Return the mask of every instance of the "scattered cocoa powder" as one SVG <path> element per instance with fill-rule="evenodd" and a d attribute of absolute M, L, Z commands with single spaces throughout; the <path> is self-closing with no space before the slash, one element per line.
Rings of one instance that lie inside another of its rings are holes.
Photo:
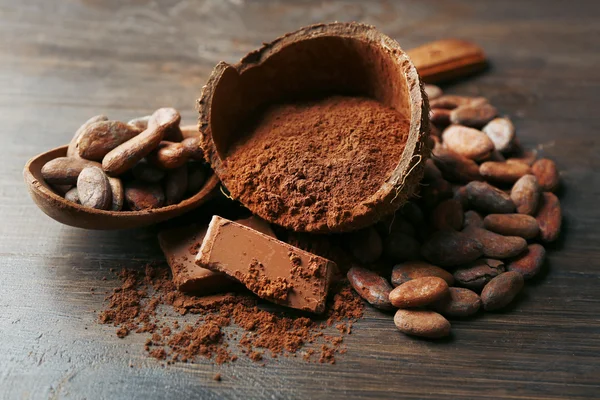
<path fill-rule="evenodd" d="M 143 272 L 124 270 L 117 274 L 122 283 L 108 295 L 106 308 L 97 316 L 99 323 L 116 325 L 119 338 L 132 333 L 150 333 L 143 347 L 149 356 L 168 362 L 193 362 L 197 356 L 211 359 L 217 364 L 236 361 L 237 357 L 230 348 L 230 344 L 236 342 L 242 353 L 254 361 L 264 362 L 266 353 L 272 358 L 294 355 L 305 346 L 323 341 L 328 343 L 320 347 L 320 362 L 335 363 L 335 354 L 346 352 L 342 346 L 344 334 L 349 334 L 352 321 L 361 318 L 363 313 L 363 302 L 347 284 L 337 283 L 331 290 L 332 295 L 322 321 L 312 319 L 294 311 L 287 312 L 271 311 L 259 308 L 259 299 L 251 293 L 230 293 L 199 297 L 184 294 L 176 290 L 168 268 L 147 266 Z M 324 335 L 322 331 L 333 325 L 338 329 L 340 336 Z M 303 356 L 309 362 L 315 350 L 309 347 Z M 194 315 L 195 322 L 179 322 L 186 315 Z"/>
<path fill-rule="evenodd" d="M 296 231 L 303 231 L 308 223 L 323 230 L 350 216 L 353 207 L 375 193 L 395 168 L 404 150 L 408 134 L 409 122 L 395 110 L 370 99 L 355 97 L 332 96 L 321 100 L 272 106 L 246 130 L 253 132 L 230 149 L 226 160 L 228 188 L 232 195 L 244 204 L 253 206 L 258 214 L 278 224 Z"/>

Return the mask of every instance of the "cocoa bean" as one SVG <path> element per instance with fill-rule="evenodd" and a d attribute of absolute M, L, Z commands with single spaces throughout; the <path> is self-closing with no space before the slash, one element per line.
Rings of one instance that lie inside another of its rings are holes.
<path fill-rule="evenodd" d="M 391 281 L 393 286 L 397 286 L 414 279 L 424 277 L 438 277 L 444 280 L 449 285 L 454 285 L 454 280 L 453 275 L 443 269 L 428 263 L 421 261 L 408 261 L 403 263 L 395 265 L 392 270 Z"/>
<path fill-rule="evenodd" d="M 533 215 L 537 209 L 541 193 L 541 189 L 535 176 L 529 174 L 522 177 L 513 185 L 510 196 L 516 206 L 517 212 L 521 214 Z"/>
<path fill-rule="evenodd" d="M 434 147 L 433 156 L 434 162 L 441 172 L 444 178 L 452 182 L 466 183 L 472 181 L 483 180 L 479 172 L 479 165 L 472 160 L 462 156 L 459 154 L 441 146 Z"/>
<path fill-rule="evenodd" d="M 482 255 L 482 246 L 480 242 L 461 232 L 446 230 L 448 231 L 439 231 L 433 234 L 424 244 L 421 248 L 421 254 L 429 261 L 436 265 L 443 267 L 449 267 L 468 263 L 478 258 Z"/>
<path fill-rule="evenodd" d="M 421 200 L 424 206 L 429 209 L 434 207 L 442 201 L 446 199 L 451 198 L 453 194 L 452 190 L 452 186 L 449 182 L 442 178 L 441 178 L 425 183 L 423 183 L 420 189 L 420 194 Z"/>
<path fill-rule="evenodd" d="M 146 116 L 135 118 L 129 121 L 128 124 L 142 130 L 146 130 L 148 126 L 148 123 L 151 117 L 151 115 L 146 115 Z"/>
<path fill-rule="evenodd" d="M 188 171 L 185 165 L 184 166 L 174 169 L 168 171 L 165 181 L 165 193 L 166 205 L 176 204 L 183 200 L 188 186 Z"/>
<path fill-rule="evenodd" d="M 77 181 L 77 189 L 80 202 L 82 206 L 103 210 L 109 210 L 112 204 L 112 194 L 110 184 L 106 175 L 101 168 L 94 166 L 84 168 L 79 175 Z"/>
<path fill-rule="evenodd" d="M 430 101 L 437 98 L 441 97 L 443 94 L 442 90 L 438 86 L 430 84 L 425 84 L 424 87 L 425 92 L 427 96 Z"/>
<path fill-rule="evenodd" d="M 165 202 L 165 198 L 163 190 L 159 184 L 151 184 L 139 181 L 133 181 L 125 185 L 125 199 L 129 208 L 134 211 L 153 209 L 162 207 Z"/>
<path fill-rule="evenodd" d="M 411 201 L 409 201 L 404 204 L 400 210 L 400 214 L 408 221 L 409 221 L 416 231 L 417 235 L 416 235 L 420 240 L 424 239 L 424 238 L 427 233 L 426 223 L 424 215 L 422 210 L 419 205 Z M 415 236 L 413 233 L 411 236 Z"/>
<path fill-rule="evenodd" d="M 464 220 L 463 224 L 465 229 L 470 227 L 474 227 L 483 228 L 484 226 L 483 219 L 481 215 L 475 211 L 471 210 L 468 211 L 464 213 Z"/>
<path fill-rule="evenodd" d="M 533 173 L 536 177 L 539 185 L 543 191 L 553 192 L 556 191 L 559 185 L 559 175 L 558 170 L 555 163 L 551 160 L 547 159 L 540 159 L 534 163 L 531 169 Z"/>
<path fill-rule="evenodd" d="M 440 171 L 432 159 L 428 159 L 425 164 L 425 166 L 423 180 L 428 181 L 434 181 L 439 179 L 443 179 L 442 175 Z"/>
<path fill-rule="evenodd" d="M 181 142 L 188 156 L 188 158 L 199 161 L 204 161 L 204 154 L 202 149 L 200 145 L 201 140 L 199 136 L 191 137 L 186 138 Z"/>
<path fill-rule="evenodd" d="M 67 200 L 77 204 L 81 204 L 79 198 L 78 191 L 77 187 L 72 187 L 66 194 L 65 192 L 64 198 Z"/>
<path fill-rule="evenodd" d="M 161 169 L 150 163 L 144 159 L 142 159 L 133 167 L 131 171 L 133 176 L 137 179 L 144 182 L 149 183 L 158 183 L 165 177 L 166 173 L 163 169 Z"/>
<path fill-rule="evenodd" d="M 488 103 L 481 104 L 473 104 L 461 106 L 453 110 L 450 115 L 450 119 L 451 123 L 477 128 L 481 128 L 497 116 L 497 109 Z"/>
<path fill-rule="evenodd" d="M 480 292 L 487 283 L 492 279 L 505 271 L 505 265 L 502 261 L 486 258 L 482 258 L 465 265 L 455 270 L 453 276 L 457 285 L 468 288 L 475 291 Z"/>
<path fill-rule="evenodd" d="M 90 125 L 97 122 L 109 120 L 105 115 L 98 115 L 93 117 L 88 120 L 78 128 L 70 142 L 67 151 L 67 157 L 79 157 L 77 146 L 77 142 L 79 137 L 86 128 Z"/>
<path fill-rule="evenodd" d="M 183 126 L 180 126 L 180 129 L 185 140 L 186 139 L 192 137 L 199 137 L 200 135 L 199 129 L 198 125 L 187 125 Z"/>
<path fill-rule="evenodd" d="M 481 306 L 481 300 L 478 294 L 466 288 L 451 287 L 448 294 L 443 298 L 432 304 L 433 309 L 443 315 L 453 317 L 466 317 L 477 313 Z"/>
<path fill-rule="evenodd" d="M 482 128 L 482 130 L 491 140 L 494 144 L 495 149 L 500 152 L 505 152 L 511 150 L 514 138 L 515 138 L 515 129 L 510 119 L 505 117 L 503 118 L 495 118 Z"/>
<path fill-rule="evenodd" d="M 525 175 L 530 174 L 531 172 L 530 167 L 522 163 L 513 163 L 488 161 L 481 164 L 480 167 L 480 175 L 486 180 L 491 182 L 512 184 Z"/>
<path fill-rule="evenodd" d="M 392 305 L 389 299 L 389 295 L 392 290 L 392 288 L 388 281 L 374 272 L 363 268 L 354 266 L 347 272 L 347 277 L 354 290 L 364 299 L 372 305 L 377 308 L 386 310 L 393 309 Z"/>
<path fill-rule="evenodd" d="M 148 156 L 148 160 L 154 165 L 163 169 L 171 169 L 178 168 L 185 164 L 188 160 L 189 156 L 188 152 L 182 143 L 178 143 L 166 141 L 162 141 L 154 151 Z"/>
<path fill-rule="evenodd" d="M 380 259 L 383 252 L 383 245 L 381 237 L 375 228 L 371 227 L 348 235 L 348 247 L 353 256 L 360 262 L 366 264 L 373 263 Z"/>
<path fill-rule="evenodd" d="M 485 213 L 510 213 L 515 211 L 515 205 L 509 195 L 485 182 L 470 182 L 466 187 L 469 203 L 472 207 Z"/>
<path fill-rule="evenodd" d="M 482 244 L 482 252 L 485 257 L 504 259 L 515 256 L 522 253 L 527 247 L 527 241 L 521 237 L 513 236 L 503 236 L 485 229 L 475 227 L 471 227 L 464 230 L 463 232 Z"/>
<path fill-rule="evenodd" d="M 453 199 L 459 202 L 463 210 L 467 210 L 469 206 L 468 199 L 468 195 L 465 186 L 455 185 L 452 186 L 453 194 Z"/>
<path fill-rule="evenodd" d="M 539 225 L 541 240 L 545 242 L 551 242 L 556 240 L 560 234 L 562 219 L 561 207 L 558 199 L 552 192 L 544 192 L 540 198 L 540 204 L 537 212 L 536 219 Z"/>
<path fill-rule="evenodd" d="M 115 211 L 121 211 L 123 207 L 124 201 L 124 187 L 121 179 L 114 177 L 107 177 L 111 188 L 112 198 L 111 206 L 110 210 Z"/>
<path fill-rule="evenodd" d="M 506 160 L 504 156 L 497 150 L 493 150 L 490 154 L 489 160 L 492 161 L 501 162 L 505 162 Z"/>
<path fill-rule="evenodd" d="M 56 193 L 64 197 L 66 193 L 72 189 L 73 187 L 73 185 L 54 185 L 50 184 L 51 189 Z"/>
<path fill-rule="evenodd" d="M 84 168 L 96 166 L 100 166 L 100 164 L 96 162 L 83 159 L 76 157 L 59 157 L 47 162 L 41 169 L 41 173 L 45 181 L 50 184 L 57 185 L 75 185 L 79 175 Z"/>
<path fill-rule="evenodd" d="M 390 217 L 384 219 L 376 224 L 376 228 L 379 233 L 381 237 L 385 238 L 394 232 L 402 232 L 407 235 L 412 237 L 416 237 L 417 233 L 413 225 L 409 222 L 398 212 Z"/>
<path fill-rule="evenodd" d="M 528 246 L 527 251 L 509 261 L 507 266 L 507 270 L 519 272 L 523 277 L 526 280 L 533 278 L 539 273 L 544 263 L 546 252 L 544 247 L 539 244 L 532 244 Z"/>
<path fill-rule="evenodd" d="M 389 294 L 389 299 L 392 305 L 399 308 L 408 308 L 425 306 L 434 302 L 445 296 L 448 292 L 449 287 L 445 280 L 437 277 L 429 277 L 416 278 L 403 283 L 392 290 Z"/>
<path fill-rule="evenodd" d="M 114 176 L 120 175 L 131 168 L 156 148 L 162 140 L 165 133 L 166 125 L 149 126 L 146 130 L 112 150 L 105 156 L 102 162 L 102 167 L 109 175 Z"/>
<path fill-rule="evenodd" d="M 389 234 L 383 241 L 383 254 L 388 258 L 395 262 L 410 260 L 414 260 L 419 258 L 419 252 L 420 244 L 415 238 L 399 231 L 397 231 Z"/>
<path fill-rule="evenodd" d="M 140 133 L 140 129 L 131 125 L 118 121 L 100 121 L 89 125 L 83 131 L 77 141 L 77 147 L 79 156 L 86 159 L 96 161 L 102 161 L 105 155 L 118 146 L 134 137 Z"/>
<path fill-rule="evenodd" d="M 416 310 L 407 310 L 399 309 L 394 316 L 394 322 L 399 331 L 406 334 L 416 336 L 430 338 L 440 338 L 450 335 L 451 325 L 442 315 L 432 311 Z"/>
<path fill-rule="evenodd" d="M 516 162 L 520 162 L 530 166 L 532 166 L 535 161 L 536 161 L 537 157 L 537 151 L 533 150 L 528 150 L 530 151 L 525 151 L 520 154 L 521 155 L 511 157 L 506 160 L 509 163 Z"/>
<path fill-rule="evenodd" d="M 531 216 L 523 214 L 490 214 L 484 218 L 484 227 L 489 230 L 505 236 L 518 236 L 527 239 L 533 239 L 539 234 L 539 226 L 537 220 Z"/>
<path fill-rule="evenodd" d="M 489 156 L 494 149 L 493 143 L 484 133 L 479 130 L 460 125 L 451 125 L 443 131 L 442 138 L 445 146 L 449 149 L 469 159 L 478 160 L 482 160 Z"/>
<path fill-rule="evenodd" d="M 199 192 L 203 188 L 206 181 L 207 175 L 207 168 L 202 163 L 198 162 L 191 162 L 187 164 L 188 172 L 188 182 L 187 193 L 193 195 Z"/>
<path fill-rule="evenodd" d="M 152 128 L 154 129 L 159 126 L 165 126 L 164 139 L 165 141 L 176 142 L 181 142 L 184 138 L 180 128 L 181 114 L 173 108 L 167 107 L 165 108 L 161 108 L 155 111 L 151 116 L 148 122 L 148 128 Z"/>
<path fill-rule="evenodd" d="M 430 123 L 439 128 L 444 128 L 450 124 L 450 116 L 452 112 L 451 110 L 439 108 L 433 108 L 430 113 Z"/>
<path fill-rule="evenodd" d="M 490 311 L 500 309 L 510 304 L 522 289 L 524 285 L 524 280 L 522 275 L 515 271 L 509 271 L 499 275 L 491 280 L 483 289 L 481 294 L 481 298 L 483 306 L 486 311 Z"/>
<path fill-rule="evenodd" d="M 455 95 L 444 95 L 435 99 L 431 99 L 430 104 L 430 109 L 442 108 L 451 110 L 461 106 L 470 105 L 474 105 L 483 104 L 487 103 L 487 99 L 480 97 L 471 97 Z"/>
<path fill-rule="evenodd" d="M 457 231 L 462 229 L 464 215 L 462 205 L 457 200 L 451 199 L 440 202 L 437 207 L 432 211 L 431 218 L 431 223 L 434 230 L 452 229 Z"/>

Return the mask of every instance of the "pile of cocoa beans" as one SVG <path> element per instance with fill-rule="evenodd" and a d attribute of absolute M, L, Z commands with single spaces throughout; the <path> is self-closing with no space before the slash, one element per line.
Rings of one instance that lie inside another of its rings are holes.
<path fill-rule="evenodd" d="M 394 319 L 396 327 L 405 334 L 433 338 L 449 336 L 451 326 L 447 318 L 472 316 L 482 310 L 492 311 L 504 308 L 512 302 L 524 288 L 524 283 L 537 275 L 543 267 L 546 253 L 544 245 L 557 240 L 561 227 L 561 206 L 555 193 L 559 186 L 559 174 L 555 163 L 548 159 L 537 159 L 536 151 L 524 151 L 515 136 L 515 128 L 508 117 L 500 117 L 497 110 L 485 98 L 446 95 L 436 86 L 426 85 L 431 108 L 431 137 L 434 143 L 431 157 L 427 162 L 419 194 L 391 217 L 368 229 L 355 233 L 351 242 L 353 255 L 363 266 L 353 266 L 346 275 L 357 293 L 373 306 L 385 310 L 397 310 Z M 389 282 L 379 271 L 387 270 L 380 264 L 395 262 Z"/>
<path fill-rule="evenodd" d="M 67 156 L 54 159 L 46 163 L 41 170 L 43 178 L 59 194 L 69 201 L 95 209 L 115 211 L 154 209 L 175 204 L 197 193 L 203 186 L 210 171 L 204 160 L 196 126 L 180 127 L 181 115 L 174 108 L 161 108 L 148 116 L 134 119 L 126 123 L 109 119 L 103 115 L 92 117 L 78 129 L 68 147 Z"/>

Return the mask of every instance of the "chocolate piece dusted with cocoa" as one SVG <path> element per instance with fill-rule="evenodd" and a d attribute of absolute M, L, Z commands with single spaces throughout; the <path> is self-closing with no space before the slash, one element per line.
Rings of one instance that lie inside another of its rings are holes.
<path fill-rule="evenodd" d="M 225 273 L 239 281 L 260 297 L 281 305 L 318 313 L 323 312 L 332 274 L 335 267 L 333 262 L 295 247 L 238 223 L 214 215 L 212 219 L 201 247 L 196 258 L 197 265 L 216 271 Z"/>

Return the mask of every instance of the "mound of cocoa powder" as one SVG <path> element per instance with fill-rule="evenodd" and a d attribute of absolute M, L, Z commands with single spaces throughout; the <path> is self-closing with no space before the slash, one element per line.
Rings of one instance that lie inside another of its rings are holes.
<path fill-rule="evenodd" d="M 228 189 L 232 195 L 267 219 L 296 231 L 303 231 L 307 223 L 320 226 L 323 231 L 330 225 L 334 225 L 352 212 L 353 207 L 372 196 L 390 176 L 403 153 L 408 135 L 409 121 L 396 111 L 371 99 L 356 97 L 333 96 L 321 100 L 275 105 L 268 109 L 247 129 L 250 133 L 230 149 L 226 162 Z"/>
<path fill-rule="evenodd" d="M 230 293 L 199 297 L 187 295 L 177 291 L 172 281 L 169 269 L 165 266 L 147 266 L 144 271 L 123 270 L 117 274 L 122 283 L 108 295 L 106 308 L 98 315 L 98 323 L 114 325 L 117 329 L 116 334 L 121 338 L 134 333 L 150 334 L 145 343 L 145 350 L 149 356 L 172 363 L 177 362 L 192 362 L 198 357 L 208 358 L 219 364 L 235 361 L 238 357 L 229 349 L 232 343 L 237 342 L 242 354 L 255 361 L 264 361 L 264 351 L 274 358 L 280 355 L 294 356 L 307 345 L 320 343 L 320 356 L 318 360 L 311 359 L 316 352 L 310 345 L 303 355 L 304 360 L 335 363 L 335 354 L 344 353 L 343 336 L 350 333 L 353 322 L 362 317 L 364 304 L 345 282 L 331 289 L 332 295 L 327 305 L 326 313 L 321 319 L 311 318 L 299 313 L 285 313 L 263 309 L 259 299 L 250 293 Z M 340 335 L 325 335 L 323 331 L 334 324 Z M 193 320 L 182 318 L 194 314 Z"/>

